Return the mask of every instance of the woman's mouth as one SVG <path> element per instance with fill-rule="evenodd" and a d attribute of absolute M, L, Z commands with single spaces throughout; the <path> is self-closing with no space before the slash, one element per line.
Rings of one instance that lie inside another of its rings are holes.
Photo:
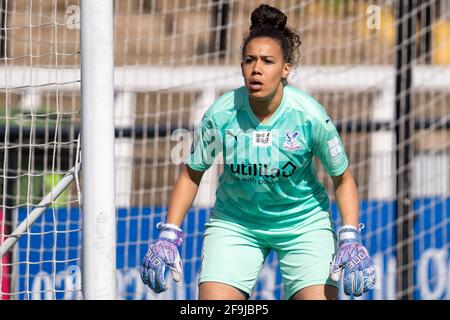
<path fill-rule="evenodd" d="M 261 89 L 263 84 L 262 83 L 261 81 L 257 80 L 252 80 L 249 82 L 249 86 L 252 91 L 257 91 Z"/>

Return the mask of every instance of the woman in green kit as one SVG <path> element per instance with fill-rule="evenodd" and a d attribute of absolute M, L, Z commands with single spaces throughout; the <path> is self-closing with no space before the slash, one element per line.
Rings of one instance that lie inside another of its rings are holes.
<path fill-rule="evenodd" d="M 171 269 L 174 280 L 181 281 L 183 270 L 177 247 L 182 243 L 183 233 L 180 227 L 195 198 L 203 174 L 211 165 L 217 155 L 222 151 L 225 164 L 223 173 L 220 177 L 214 208 L 205 229 L 199 283 L 199 299 L 246 299 L 250 297 L 265 259 L 273 249 L 277 254 L 284 285 L 285 299 L 336 299 L 338 294 L 338 280 L 343 273 L 345 294 L 358 296 L 375 286 L 375 272 L 373 263 L 366 249 L 361 243 L 357 189 L 348 166 L 348 160 L 338 132 L 322 106 L 309 95 L 289 85 L 286 80 L 292 68 L 298 64 L 300 39 L 296 32 L 286 26 L 287 16 L 273 6 L 261 5 L 252 12 L 250 31 L 243 43 L 241 68 L 245 86 L 225 93 L 206 112 L 198 129 L 198 139 L 193 144 L 187 164 L 183 168 L 172 193 L 166 222 L 158 225 L 161 230 L 159 239 L 151 245 L 144 259 L 141 275 L 144 283 L 157 293 L 166 290 L 164 275 L 166 265 Z M 334 183 L 336 199 L 343 223 L 336 238 L 329 211 L 329 199 L 325 189 L 317 179 L 313 156 L 318 158 Z"/>

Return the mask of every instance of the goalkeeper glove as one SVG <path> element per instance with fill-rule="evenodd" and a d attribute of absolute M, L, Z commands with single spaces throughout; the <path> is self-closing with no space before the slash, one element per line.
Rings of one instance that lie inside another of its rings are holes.
<path fill-rule="evenodd" d="M 142 266 L 141 275 L 142 281 L 151 288 L 154 292 L 159 293 L 167 290 L 164 275 L 166 266 L 171 269 L 172 277 L 177 282 L 181 281 L 183 274 L 183 268 L 178 249 L 177 247 L 181 245 L 183 240 L 182 230 L 178 226 L 171 224 L 165 224 L 161 222 L 157 224 L 157 229 L 161 229 L 160 235 L 158 240 L 150 245 L 150 247 L 144 258 Z"/>
<path fill-rule="evenodd" d="M 376 280 L 375 268 L 366 248 L 361 243 L 361 231 L 364 227 L 363 223 L 357 228 L 351 225 L 346 225 L 341 228 L 339 232 L 339 247 L 331 265 L 330 276 L 332 280 L 337 281 L 339 280 L 343 271 L 344 294 L 349 295 L 360 296 L 369 290 L 374 288 Z"/>

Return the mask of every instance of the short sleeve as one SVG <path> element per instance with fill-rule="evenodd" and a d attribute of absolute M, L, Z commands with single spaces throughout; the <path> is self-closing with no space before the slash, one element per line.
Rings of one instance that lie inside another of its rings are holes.
<path fill-rule="evenodd" d="M 192 142 L 189 155 L 187 158 L 187 165 L 192 169 L 198 171 L 206 171 L 212 164 L 217 156 L 222 150 L 221 135 L 210 116 L 205 114 L 202 119 L 202 120 L 195 133 Z"/>
<path fill-rule="evenodd" d="M 336 128 L 329 117 L 325 114 L 318 118 L 314 119 L 313 124 L 313 154 L 318 157 L 326 172 L 331 176 L 339 176 L 345 171 L 348 166 L 348 160 L 341 140 Z"/>

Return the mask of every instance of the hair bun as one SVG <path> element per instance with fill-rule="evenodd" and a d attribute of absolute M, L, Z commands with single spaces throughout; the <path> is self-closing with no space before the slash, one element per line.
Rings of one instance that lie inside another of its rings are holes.
<path fill-rule="evenodd" d="M 251 13 L 251 21 L 252 25 L 250 26 L 250 30 L 253 30 L 257 28 L 264 27 L 268 27 L 277 29 L 284 30 L 287 22 L 287 17 L 284 13 L 277 9 L 266 4 L 262 4 Z"/>

